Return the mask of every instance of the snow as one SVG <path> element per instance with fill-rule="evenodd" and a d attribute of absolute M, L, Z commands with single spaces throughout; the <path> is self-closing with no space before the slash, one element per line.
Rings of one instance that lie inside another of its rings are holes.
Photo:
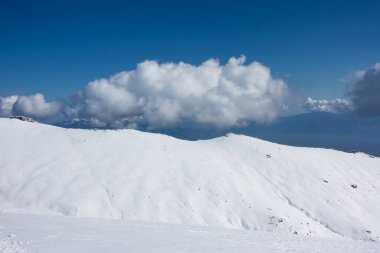
<path fill-rule="evenodd" d="M 337 241 L 343 238 L 378 242 L 380 234 L 380 159 L 361 153 L 352 154 L 333 150 L 285 146 L 245 136 L 231 135 L 210 140 L 196 141 L 186 141 L 159 134 L 146 133 L 133 130 L 96 130 L 66 129 L 38 123 L 25 122 L 15 119 L 0 119 L 0 211 L 45 215 L 59 215 L 178 224 L 240 229 L 279 233 L 287 236 L 295 234 L 312 238 L 322 237 Z M 98 221 L 105 224 L 117 221 Z M 253 231 L 241 231 L 244 235 Z M 2 219 L 2 224 L 8 219 Z"/>
<path fill-rule="evenodd" d="M 0 217 L 0 252 L 13 253 L 30 253 L 34 252 L 43 253 L 102 253 L 106 252 L 119 253 L 155 252 L 166 253 L 192 253 L 197 252 L 201 253 L 226 252 L 242 253 L 291 252 L 306 252 L 310 253 L 323 252 L 349 253 L 372 252 L 380 252 L 380 243 L 355 241 L 346 239 L 331 239 L 270 232 L 264 232 L 202 227 L 186 225 L 177 225 L 98 219 L 32 215 L 11 214 L 3 213 Z"/>

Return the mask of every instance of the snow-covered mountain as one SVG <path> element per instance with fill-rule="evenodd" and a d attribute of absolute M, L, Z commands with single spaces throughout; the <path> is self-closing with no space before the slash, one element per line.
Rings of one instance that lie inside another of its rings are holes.
<path fill-rule="evenodd" d="M 345 237 L 367 240 L 380 240 L 380 159 L 361 153 L 352 154 L 333 150 L 284 146 L 245 136 L 234 135 L 201 141 L 186 141 L 163 135 L 129 130 L 96 130 L 68 129 L 13 119 L 0 119 L 0 208 L 4 211 L 18 211 L 37 214 L 60 214 L 73 216 L 92 217 L 171 223 L 202 225 L 270 231 L 279 231 L 301 235 L 314 235 L 334 238 Z"/>

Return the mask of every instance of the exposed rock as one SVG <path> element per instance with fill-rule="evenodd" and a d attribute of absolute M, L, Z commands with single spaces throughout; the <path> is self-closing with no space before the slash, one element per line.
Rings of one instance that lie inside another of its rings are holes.
<path fill-rule="evenodd" d="M 23 121 L 31 122 L 35 122 L 35 120 L 29 117 L 21 116 L 12 116 L 9 118 L 13 119 L 17 119 Z"/>

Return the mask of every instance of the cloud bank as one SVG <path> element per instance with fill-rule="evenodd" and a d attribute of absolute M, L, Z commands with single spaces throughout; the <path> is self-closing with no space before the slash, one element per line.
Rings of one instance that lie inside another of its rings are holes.
<path fill-rule="evenodd" d="M 352 110 L 352 106 L 351 102 L 345 99 L 340 99 L 340 98 L 332 100 L 318 100 L 308 97 L 305 102 L 305 107 L 308 111 L 315 112 L 319 112 L 340 113 L 344 113 L 348 112 Z"/>
<path fill-rule="evenodd" d="M 349 95 L 351 99 L 354 106 L 356 112 L 361 115 L 366 116 L 380 116 L 380 62 L 371 68 L 365 71 L 358 71 L 352 79 L 352 82 L 350 88 Z"/>
<path fill-rule="evenodd" d="M 0 97 L 0 117 L 6 117 L 14 115 L 21 115 L 43 120 L 51 118 L 61 117 L 74 120 L 84 120 L 94 127 L 137 128 L 141 125 L 154 128 L 170 127 L 181 123 L 190 122 L 210 127 L 225 128 L 242 125 L 249 122 L 270 122 L 286 111 L 291 102 L 291 95 L 285 82 L 272 76 L 269 68 L 258 62 L 247 63 L 243 56 L 238 58 L 232 57 L 224 65 L 215 59 L 210 59 L 199 65 L 193 65 L 182 62 L 176 63 L 164 63 L 148 60 L 141 63 L 133 70 L 120 72 L 108 78 L 104 78 L 92 81 L 70 98 L 65 101 L 46 101 L 44 95 L 39 93 L 29 96 L 18 96 Z M 354 110 L 361 115 L 370 116 L 380 116 L 380 62 L 367 70 L 356 72 L 350 80 L 349 99 L 319 100 L 308 97 L 304 103 L 295 103 L 297 108 L 313 112 L 345 113 Z"/>
<path fill-rule="evenodd" d="M 211 127 L 222 128 L 240 125 L 249 122 L 269 122 L 275 119 L 282 111 L 289 93 L 286 83 L 280 79 L 273 78 L 269 68 L 257 62 L 246 64 L 244 56 L 237 58 L 231 57 L 226 64 L 222 65 L 215 59 L 210 59 L 197 66 L 182 62 L 178 63 L 162 63 L 147 60 L 137 65 L 136 69 L 118 73 L 110 77 L 92 81 L 64 104 L 59 101 L 46 101 L 43 95 L 39 93 L 31 96 L 13 96 L 0 98 L 0 116 L 22 115 L 40 119 L 45 119 L 62 115 L 69 119 L 77 119 L 86 120 L 95 126 L 101 126 L 124 127 L 127 121 L 130 127 L 136 128 L 140 122 L 151 127 L 167 127 L 186 122 L 191 122 Z"/>

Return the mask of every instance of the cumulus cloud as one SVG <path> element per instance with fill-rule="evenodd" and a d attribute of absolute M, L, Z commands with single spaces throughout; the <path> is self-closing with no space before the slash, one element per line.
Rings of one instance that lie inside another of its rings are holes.
<path fill-rule="evenodd" d="M 38 119 L 44 119 L 56 116 L 62 111 L 63 107 L 63 103 L 56 101 L 51 102 L 47 102 L 42 94 L 38 93 L 30 96 L 18 96 L 0 97 L 0 116 L 5 116 L 20 115 L 31 117 Z"/>
<path fill-rule="evenodd" d="M 95 126 L 109 126 L 117 128 L 128 125 L 135 128 L 142 124 L 151 127 L 164 127 L 171 126 L 185 122 L 192 122 L 202 125 L 220 128 L 234 126 L 253 121 L 258 122 L 269 122 L 275 119 L 284 109 L 289 93 L 285 82 L 272 76 L 269 68 L 257 62 L 245 63 L 246 59 L 242 56 L 238 58 L 231 57 L 226 64 L 221 64 L 215 59 L 210 59 L 199 65 L 193 65 L 182 62 L 176 63 L 162 63 L 148 60 L 138 64 L 135 69 L 118 73 L 108 78 L 99 79 L 91 82 L 76 94 L 64 106 L 62 102 L 55 101 L 47 102 L 42 94 L 37 94 L 30 96 L 14 96 L 0 99 L 1 115 L 5 116 L 14 115 L 22 115 L 42 119 L 63 115 L 69 119 L 78 119 L 85 120 Z"/>
<path fill-rule="evenodd" d="M 308 97 L 305 102 L 305 106 L 308 111 L 315 112 L 321 112 L 340 113 L 344 113 L 352 110 L 352 106 L 351 102 L 345 99 L 324 100 L 318 100 Z"/>
<path fill-rule="evenodd" d="M 380 116 L 380 62 L 369 69 L 365 71 L 360 71 L 356 73 L 352 79 L 349 94 L 355 109 L 360 115 L 367 116 Z"/>
<path fill-rule="evenodd" d="M 249 121 L 266 122 L 275 119 L 283 108 L 283 104 L 288 94 L 287 86 L 282 80 L 273 78 L 270 73 L 270 69 L 257 62 L 245 64 L 245 57 L 236 58 L 230 58 L 226 64 L 222 65 L 215 59 L 208 60 L 198 66 L 184 63 L 165 63 L 161 64 L 155 61 L 145 61 L 137 65 L 135 70 L 119 73 L 107 79 L 101 79 L 91 82 L 77 94 L 76 115 L 80 118 L 93 118 L 106 123 L 115 122 L 127 118 L 141 117 L 151 126 L 163 127 L 173 125 L 185 121 L 190 121 L 200 124 L 218 127 L 227 127 L 244 123 Z"/>

